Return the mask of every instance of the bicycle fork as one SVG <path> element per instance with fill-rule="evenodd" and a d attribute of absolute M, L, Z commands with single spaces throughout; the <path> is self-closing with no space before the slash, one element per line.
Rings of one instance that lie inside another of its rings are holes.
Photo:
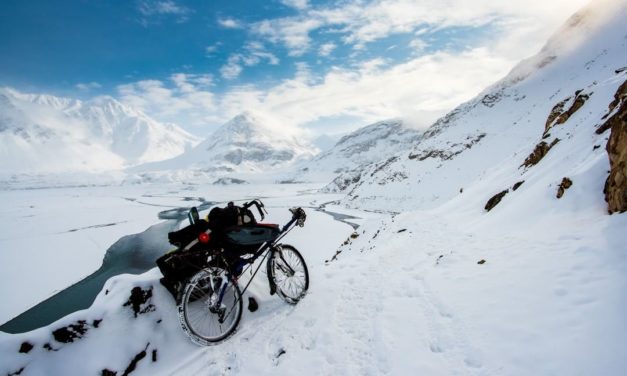
<path fill-rule="evenodd" d="M 219 315 L 219 320 L 218 320 L 221 324 L 225 321 L 225 316 L 226 308 L 222 307 L 222 302 L 226 292 L 228 286 L 229 280 L 222 275 L 220 278 L 220 284 L 218 288 L 213 290 L 218 292 L 218 297 L 216 301 L 211 303 L 209 308 L 210 312 L 215 313 Z"/>
<path fill-rule="evenodd" d="M 270 251 L 271 253 L 268 260 L 267 267 L 267 275 L 270 288 L 270 295 L 274 295 L 276 293 L 277 287 L 272 277 L 273 274 L 272 265 L 275 264 L 286 274 L 293 276 L 295 272 L 284 258 L 280 245 L 276 247 L 272 247 Z M 280 261 L 276 259 L 278 253 Z"/>

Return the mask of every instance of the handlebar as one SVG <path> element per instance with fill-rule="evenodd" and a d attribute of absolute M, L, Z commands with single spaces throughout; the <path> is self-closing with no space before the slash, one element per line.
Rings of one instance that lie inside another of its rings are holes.
<path fill-rule="evenodd" d="M 306 214 L 304 210 L 300 207 L 295 207 L 288 209 L 292 214 L 291 220 L 283 227 L 282 231 L 285 231 L 295 223 L 300 227 L 304 227 L 304 224 L 306 220 Z M 264 204 L 258 199 L 255 199 L 251 201 L 243 204 L 242 207 L 247 210 L 252 206 L 256 207 L 259 213 L 261 222 L 265 218 L 265 214 L 267 214 Z"/>
<path fill-rule="evenodd" d="M 300 227 L 304 227 L 304 224 L 306 219 L 306 215 L 305 211 L 301 208 L 300 207 L 297 207 L 289 209 L 292 214 L 292 219 L 295 219 L 298 226 Z"/>
<path fill-rule="evenodd" d="M 249 207 L 254 205 L 257 209 L 259 213 L 260 217 L 260 220 L 263 221 L 267 212 L 264 205 L 260 200 L 256 199 L 252 201 L 247 203 L 242 204 L 244 209 L 249 209 Z"/>

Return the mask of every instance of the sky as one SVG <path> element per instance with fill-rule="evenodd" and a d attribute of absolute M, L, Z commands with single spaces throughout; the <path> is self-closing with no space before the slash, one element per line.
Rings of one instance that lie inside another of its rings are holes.
<path fill-rule="evenodd" d="M 109 95 L 144 112 L 160 121 L 176 123 L 191 133 L 203 137 L 234 116 L 246 110 L 257 111 L 271 118 L 277 126 L 302 128 L 313 135 L 338 135 L 380 120 L 402 117 L 411 126 L 424 128 L 461 103 L 468 100 L 505 75 L 519 61 L 536 53 L 555 30 L 573 13 L 587 4 L 588 0 L 529 0 L 522 2 L 495 0 L 238 0 L 220 1 L 148 0 L 66 0 L 62 2 L 37 0 L 2 0 L 0 4 L 0 84 L 23 92 L 51 94 L 87 100 L 96 96 Z"/>

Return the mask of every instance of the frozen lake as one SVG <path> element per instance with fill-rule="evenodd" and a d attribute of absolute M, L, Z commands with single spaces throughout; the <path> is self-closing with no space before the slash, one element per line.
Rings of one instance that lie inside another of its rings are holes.
<path fill-rule="evenodd" d="M 223 205 L 229 201 L 243 202 L 255 198 L 262 198 L 269 212 L 265 222 L 284 223 L 289 217 L 288 207 L 304 206 L 308 214 L 307 232 L 288 236 L 286 242 L 311 244 L 305 235 L 317 227 L 347 234 L 368 215 L 336 208 L 332 203 L 339 195 L 317 193 L 319 186 L 310 184 L 218 186 L 208 185 L 149 185 L 65 188 L 0 191 L 0 271 L 1 279 L 0 295 L 4 303 L 0 308 L 0 323 L 5 323 L 41 302 L 36 308 L 25 313 L 11 328 L 11 332 L 26 328 L 30 329 L 47 324 L 70 312 L 88 307 L 109 277 L 123 273 L 139 274 L 154 267 L 154 260 L 172 247 L 167 242 L 167 232 L 178 227 L 188 208 L 196 205 L 204 216 L 213 205 Z M 318 254 L 305 256 L 322 260 L 331 257 L 339 244 L 326 244 L 317 238 L 320 247 L 313 247 Z"/>

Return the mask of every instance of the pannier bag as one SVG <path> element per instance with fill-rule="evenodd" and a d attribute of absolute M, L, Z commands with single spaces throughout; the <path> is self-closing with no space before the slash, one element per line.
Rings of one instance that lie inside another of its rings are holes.
<path fill-rule="evenodd" d="M 171 244 L 178 247 L 183 247 L 188 244 L 192 241 L 197 238 L 200 233 L 205 231 L 210 228 L 209 223 L 204 220 L 199 220 L 198 222 L 192 225 L 187 226 L 177 231 L 171 232 L 168 233 L 168 239 Z"/>
<path fill-rule="evenodd" d="M 270 224 L 255 224 L 257 225 L 245 226 L 238 226 L 227 229 L 225 235 L 227 242 L 235 246 L 240 245 L 248 246 L 251 245 L 259 246 L 264 243 L 272 240 L 278 236 L 280 231 L 278 225 Z"/>

